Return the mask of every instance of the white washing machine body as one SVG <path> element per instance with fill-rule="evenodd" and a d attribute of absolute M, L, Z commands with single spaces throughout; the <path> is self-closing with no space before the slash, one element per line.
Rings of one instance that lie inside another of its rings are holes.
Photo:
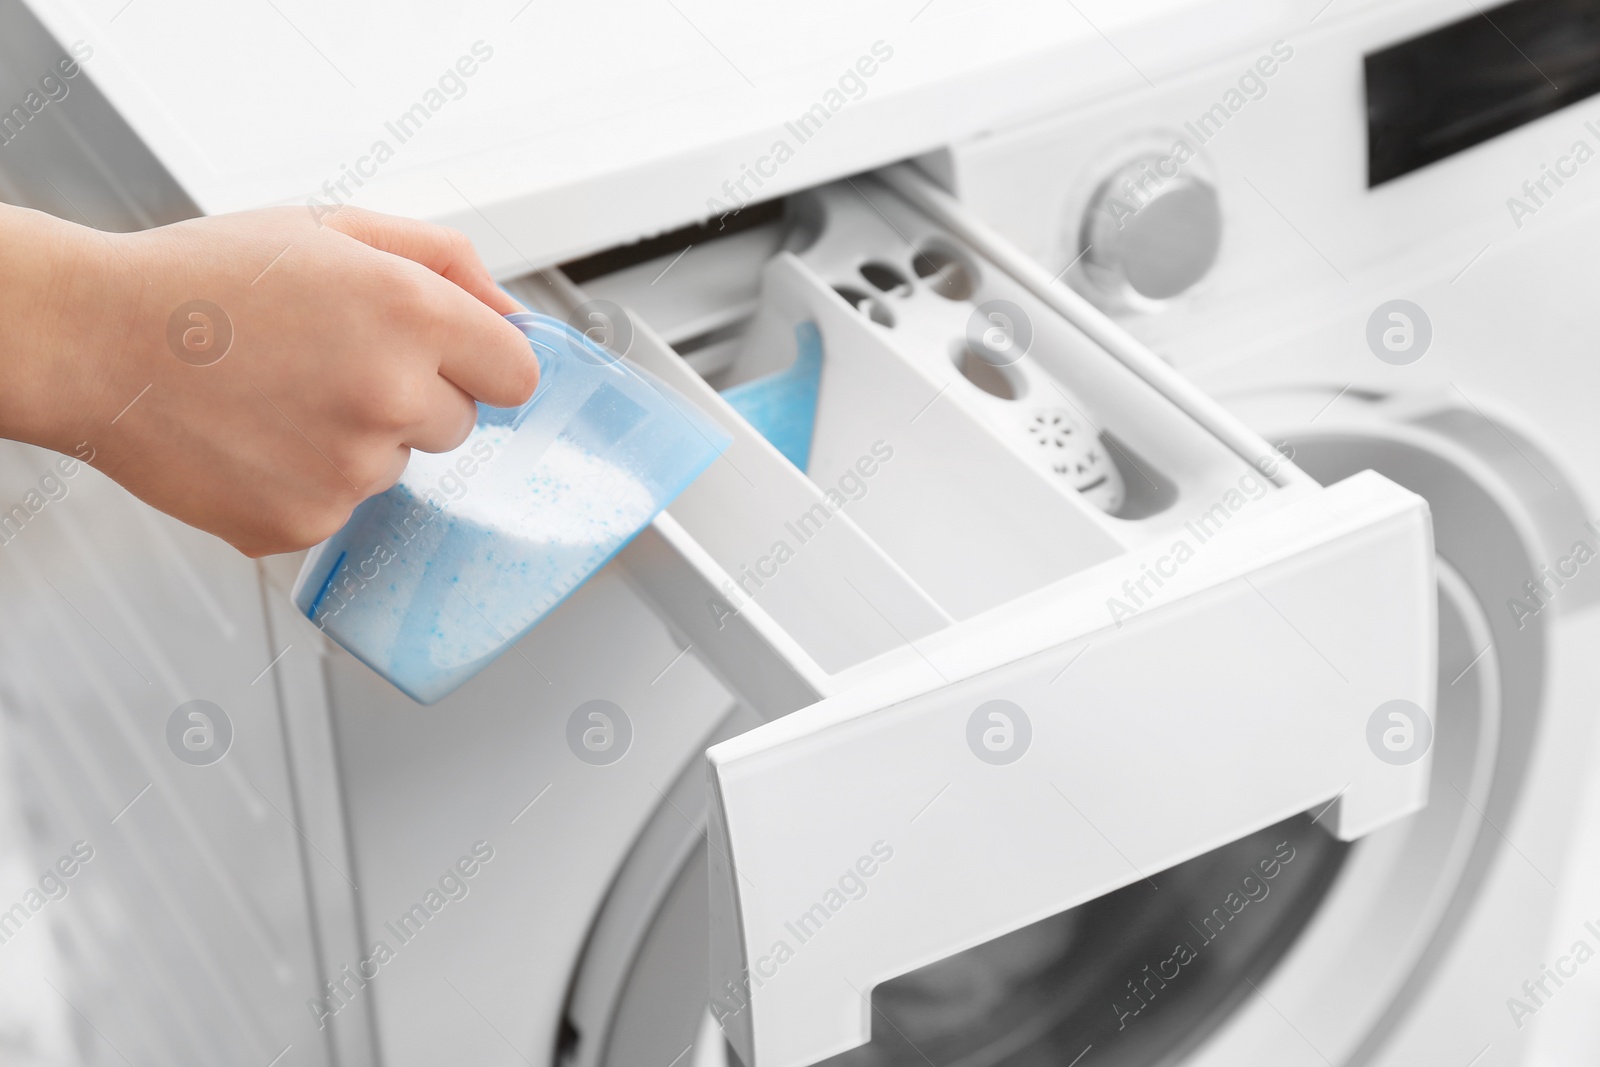
<path fill-rule="evenodd" d="M 1582 103 L 1369 194 L 1361 170 L 1360 56 L 1468 13 L 1460 3 L 1134 7 L 1091 23 L 1078 11 L 896 12 L 893 61 L 871 51 L 880 13 L 839 5 L 877 74 L 846 57 L 865 89 L 791 165 L 729 200 L 729 160 L 759 160 L 844 69 L 828 37 L 753 105 L 696 82 L 703 63 L 639 64 L 563 122 L 510 138 L 499 121 L 541 99 L 534 44 L 495 40 L 512 83 L 456 101 L 461 115 L 355 201 L 462 225 L 525 302 L 567 315 L 603 310 L 610 340 L 728 424 L 735 450 L 641 539 L 493 667 L 440 706 L 416 707 L 318 636 L 287 602 L 295 559 L 253 566 L 84 472 L 7 543 L 6 693 L 42 848 L 82 838 L 102 857 L 54 918 L 86 1062 L 673 1064 L 855 1062 L 1150 1062 L 1528 1062 L 1527 1036 L 1506 1008 L 1570 931 L 1547 913 L 1576 868 L 1570 839 L 1593 698 L 1593 576 L 1560 570 L 1585 532 L 1596 431 L 1582 419 L 1583 342 L 1561 309 L 1578 306 L 1587 208 L 1575 190 L 1504 238 L 1501 201 L 1559 144 Z M 1 165 L 8 195 L 71 215 L 51 166 L 90 176 L 71 196 L 110 226 L 303 197 L 349 146 L 349 128 L 416 97 L 403 78 L 352 108 L 327 107 L 328 59 L 282 28 L 200 26 L 237 46 L 202 51 L 208 93 L 157 78 L 192 41 L 132 21 L 120 40 L 85 6 L 62 2 L 4 9 L 16 42 L 97 41 L 97 78 L 29 131 L 49 152 Z M 1195 287 L 1152 301 L 1106 286 L 1135 261 L 1086 254 L 1084 208 L 1134 154 L 1217 103 L 1266 55 L 1275 65 L 1184 173 L 1182 208 L 1218 192 L 1220 252 L 1188 260 Z M 966 356 L 973 315 L 1006 300 L 1037 334 L 1029 359 L 992 364 L 1019 399 L 1087 421 L 1126 489 L 1119 503 L 1079 494 Z M 715 391 L 779 366 L 809 322 L 829 355 L 807 478 L 740 419 Z M 1382 364 L 1362 340 L 1371 310 L 1397 296 L 1426 308 L 1436 333 L 1423 360 Z M 172 712 L 193 698 L 226 708 L 236 729 L 229 757 L 188 765 L 163 740 Z M 1369 715 L 1398 698 L 1437 720 L 1437 744 L 1418 762 L 1386 764 L 1367 743 Z M 203 134 L 254 97 L 240 67 L 294 71 L 255 133 Z M 992 762 L 1016 719 L 971 719 L 992 702 L 1036 710 L 1027 760 Z M 401 63 L 362 53 L 372 78 L 434 69 L 415 36 L 386 35 Z M 657 87 L 615 145 L 582 138 L 648 81 Z M 1244 517 L 1191 556 L 1173 549 L 1216 506 Z M 15 449 L 7 493 L 24 500 L 54 459 Z M 1526 620 L 1507 611 L 1525 581 L 1548 584 Z M 702 230 L 629 244 L 712 213 Z M 921 171 L 859 172 L 914 155 Z M 1502 360 L 1536 337 L 1539 359 Z M 776 16 L 760 41 L 798 29 Z M 125 149 L 124 171 L 91 163 Z"/>

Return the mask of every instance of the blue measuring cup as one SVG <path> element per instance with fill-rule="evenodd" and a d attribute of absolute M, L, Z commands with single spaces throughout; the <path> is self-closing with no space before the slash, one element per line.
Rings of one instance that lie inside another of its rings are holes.
<path fill-rule="evenodd" d="M 511 410 L 479 405 L 476 427 L 460 447 L 444 455 L 414 452 L 398 484 L 360 504 L 344 527 L 308 554 L 291 595 L 298 608 L 339 644 L 419 703 L 431 704 L 458 687 L 509 648 L 616 554 L 686 488 L 731 442 L 727 432 L 670 388 L 556 319 L 533 312 L 506 316 L 527 336 L 540 364 L 540 382 L 530 402 Z"/>

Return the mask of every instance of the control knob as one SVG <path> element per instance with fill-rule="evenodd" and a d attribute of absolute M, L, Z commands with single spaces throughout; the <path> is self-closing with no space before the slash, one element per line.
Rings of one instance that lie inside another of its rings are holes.
<path fill-rule="evenodd" d="M 1109 295 L 1159 301 L 1174 297 L 1197 283 L 1215 262 L 1221 242 L 1221 211 L 1216 189 L 1202 177 L 1186 172 L 1170 157 L 1150 155 L 1133 160 L 1112 173 L 1097 189 L 1082 220 L 1079 249 L 1087 274 L 1097 287 Z"/>

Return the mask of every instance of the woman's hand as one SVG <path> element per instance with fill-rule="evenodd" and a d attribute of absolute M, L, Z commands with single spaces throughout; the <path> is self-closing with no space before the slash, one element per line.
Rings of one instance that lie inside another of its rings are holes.
<path fill-rule="evenodd" d="M 8 379 L 0 397 L 0 434 L 86 459 L 147 502 L 256 556 L 308 547 L 339 528 L 359 502 L 396 482 L 412 448 L 439 453 L 461 444 L 474 424 L 476 399 L 498 407 L 525 403 L 536 387 L 539 367 L 524 336 L 500 316 L 521 308 L 497 288 L 466 238 L 450 229 L 346 207 L 317 221 L 306 209 L 286 207 L 199 219 L 138 233 L 105 234 L 22 209 L 0 207 L 0 362 Z"/>

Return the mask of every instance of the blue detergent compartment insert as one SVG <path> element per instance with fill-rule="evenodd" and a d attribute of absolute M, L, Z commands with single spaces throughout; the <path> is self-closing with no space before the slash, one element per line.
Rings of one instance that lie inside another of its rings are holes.
<path fill-rule="evenodd" d="M 795 361 L 784 370 L 725 389 L 720 394 L 743 418 L 802 472 L 807 472 L 816 419 L 823 360 L 821 334 L 815 322 L 806 320 L 795 327 L 797 354 Z"/>
<path fill-rule="evenodd" d="M 530 339 L 542 373 L 534 398 L 518 409 L 479 406 L 478 423 L 465 443 L 445 455 L 414 452 L 398 484 L 361 504 L 340 531 L 310 552 L 292 592 L 296 606 L 334 640 L 413 699 L 431 705 L 496 659 L 598 570 L 672 502 L 731 442 L 724 430 L 668 387 L 549 316 L 522 312 L 507 317 Z"/>

